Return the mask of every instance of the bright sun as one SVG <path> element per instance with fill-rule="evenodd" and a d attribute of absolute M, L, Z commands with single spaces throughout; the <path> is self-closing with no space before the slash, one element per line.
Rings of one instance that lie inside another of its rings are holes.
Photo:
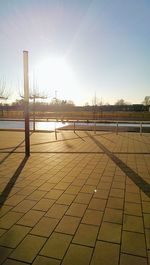
<path fill-rule="evenodd" d="M 74 74 L 71 68 L 67 63 L 65 59 L 61 58 L 49 58 L 39 62 L 35 68 L 36 80 L 37 78 L 38 85 L 42 90 L 51 91 L 51 93 L 56 90 L 68 90 L 72 85 L 74 81 Z"/>

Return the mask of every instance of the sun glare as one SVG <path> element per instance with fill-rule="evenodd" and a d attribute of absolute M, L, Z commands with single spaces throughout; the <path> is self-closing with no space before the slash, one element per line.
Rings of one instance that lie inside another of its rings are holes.
<path fill-rule="evenodd" d="M 35 68 L 36 80 L 37 78 L 38 85 L 43 91 L 45 90 L 54 91 L 56 88 L 56 90 L 67 89 L 71 86 L 74 81 L 74 76 L 73 71 L 72 71 L 70 66 L 67 63 L 65 59 L 61 58 L 49 58 L 39 62 Z"/>

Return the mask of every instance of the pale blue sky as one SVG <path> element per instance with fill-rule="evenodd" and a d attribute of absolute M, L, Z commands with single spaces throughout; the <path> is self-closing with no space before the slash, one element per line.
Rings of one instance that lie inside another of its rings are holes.
<path fill-rule="evenodd" d="M 0 78 L 6 78 L 6 86 L 11 88 L 11 96 L 14 98 L 18 91 L 18 79 L 20 83 L 23 77 L 22 60 L 22 54 L 23 50 L 29 50 L 29 66 L 32 73 L 34 68 L 39 62 L 52 57 L 58 59 L 63 57 L 68 67 L 72 70 L 73 76 L 68 83 L 61 80 L 55 83 L 47 83 L 47 89 L 52 97 L 56 89 L 59 98 L 66 99 L 72 99 L 77 105 L 83 105 L 87 102 L 91 103 L 95 92 L 98 99 L 102 98 L 103 102 L 114 103 L 118 99 L 123 98 L 127 101 L 133 103 L 141 103 L 145 96 L 150 95 L 150 0 L 78 0 L 74 1 L 40 0 L 0 0 Z M 56 79 L 59 79 L 59 73 Z"/>

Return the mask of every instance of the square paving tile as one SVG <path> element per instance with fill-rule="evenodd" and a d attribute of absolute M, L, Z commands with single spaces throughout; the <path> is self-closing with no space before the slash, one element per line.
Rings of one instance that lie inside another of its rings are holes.
<path fill-rule="evenodd" d="M 45 211 L 49 210 L 49 209 L 55 202 L 55 200 L 42 198 L 33 208 L 33 209 L 41 211 Z"/>
<path fill-rule="evenodd" d="M 72 203 L 68 210 L 67 209 L 66 215 L 77 216 L 78 217 L 82 217 L 83 216 L 85 211 L 87 207 L 86 205 L 77 203 Z"/>
<path fill-rule="evenodd" d="M 116 198 L 110 197 L 108 198 L 107 207 L 110 208 L 123 210 L 123 199 L 121 198 Z"/>
<path fill-rule="evenodd" d="M 80 192 L 75 199 L 75 202 L 79 203 L 88 204 L 89 204 L 90 200 L 91 200 L 92 194 L 82 193 Z"/>
<path fill-rule="evenodd" d="M 71 244 L 63 261 L 62 265 L 89 265 L 92 253 L 92 248 Z"/>
<path fill-rule="evenodd" d="M 125 213 L 123 221 L 123 229 L 128 231 L 139 232 L 144 233 L 143 222 L 143 221 L 142 217 L 137 216 L 127 215 Z"/>
<path fill-rule="evenodd" d="M 25 213 L 31 209 L 36 203 L 35 201 L 29 200 L 24 200 L 17 205 L 17 206 L 12 209 L 12 211 L 20 212 Z"/>
<path fill-rule="evenodd" d="M 39 237 L 32 235 L 27 235 L 23 241 L 20 244 L 12 253 L 10 256 L 10 258 L 26 262 L 31 263 L 32 263 L 38 253 L 44 244 L 46 240 L 45 238 Z"/>
<path fill-rule="evenodd" d="M 10 259 L 8 259 L 2 264 L 5 265 L 25 265 L 25 263 L 23 262 L 18 261 Z"/>
<path fill-rule="evenodd" d="M 125 207 L 124 211 L 126 214 L 138 216 L 142 216 L 142 211 L 141 204 L 131 203 L 129 202 L 125 202 Z"/>
<path fill-rule="evenodd" d="M 134 265 L 132 264 L 137 265 L 148 265 L 147 260 L 148 259 L 136 256 L 124 254 L 121 254 L 120 259 L 120 265 Z"/>
<path fill-rule="evenodd" d="M 72 236 L 54 232 L 50 237 L 44 246 L 40 253 L 42 255 L 59 259 L 62 259 L 72 239 Z"/>
<path fill-rule="evenodd" d="M 41 211 L 31 210 L 25 214 L 18 222 L 18 224 L 22 225 L 27 226 L 33 227 L 40 219 L 44 214 L 45 213 Z"/>
<path fill-rule="evenodd" d="M 76 231 L 80 221 L 80 218 L 76 217 L 68 216 L 64 216 L 58 225 L 55 230 L 57 232 L 69 234 L 73 235 Z"/>
<path fill-rule="evenodd" d="M 120 245 L 107 242 L 97 241 L 93 256 L 92 258 L 91 265 L 107 265 L 118 265 L 119 257 L 119 246 Z"/>
<path fill-rule="evenodd" d="M 64 191 L 63 190 L 59 190 L 53 189 L 49 191 L 44 197 L 45 198 L 56 200 L 57 199 L 61 196 Z"/>
<path fill-rule="evenodd" d="M 0 245 L 3 246 L 9 247 L 11 248 L 15 248 L 23 239 L 29 232 L 30 230 L 30 228 L 28 227 L 16 225 L 15 225 L 10 229 L 1 237 L 0 238 Z"/>
<path fill-rule="evenodd" d="M 57 219 L 45 217 L 42 217 L 42 218 L 34 227 L 31 231 L 30 233 L 36 235 L 45 237 L 49 237 L 51 233 L 52 233 L 56 226 L 59 220 Z"/>
<path fill-rule="evenodd" d="M 74 243 L 78 244 L 83 245 L 94 247 L 98 231 L 98 227 L 96 226 L 89 225 L 83 224 L 81 224 L 78 229 L 74 237 L 73 242 Z"/>
<path fill-rule="evenodd" d="M 146 253 L 145 238 L 143 234 L 131 232 L 125 231 L 123 231 L 122 236 L 122 242 L 121 251 L 128 254 L 139 255 L 145 257 L 146 257 Z M 132 241 L 132 245 L 131 243 Z"/>
<path fill-rule="evenodd" d="M 75 195 L 67 194 L 62 194 L 58 200 L 57 201 L 58 204 L 70 205 L 73 201 L 75 197 Z"/>
<path fill-rule="evenodd" d="M 7 257 L 8 257 L 12 250 L 11 248 L 1 247 L 0 245 L 0 264 L 2 264 Z"/>
<path fill-rule="evenodd" d="M 145 228 L 146 228 L 150 229 L 150 214 L 145 214 L 143 215 L 144 217 L 144 224 Z"/>
<path fill-rule="evenodd" d="M 100 211 L 87 209 L 83 217 L 82 222 L 83 223 L 88 224 L 95 225 L 99 226 L 101 222 L 103 214 L 104 213 Z"/>
<path fill-rule="evenodd" d="M 6 214 L 2 217 L 1 216 L 0 223 L 0 228 L 8 229 L 18 221 L 23 215 L 23 213 L 9 212 Z"/>
<path fill-rule="evenodd" d="M 64 215 L 68 208 L 68 206 L 66 205 L 57 204 L 55 203 L 45 215 L 46 216 L 54 218 L 58 218 L 58 219 L 62 218 L 63 214 Z"/>
<path fill-rule="evenodd" d="M 60 265 L 60 261 L 55 259 L 50 258 L 41 256 L 37 256 L 35 260 L 32 264 L 33 265 Z"/>
<path fill-rule="evenodd" d="M 88 208 L 91 209 L 95 210 L 104 211 L 106 203 L 106 200 L 102 199 L 93 198 L 90 202 L 90 203 Z"/>
<path fill-rule="evenodd" d="M 99 241 L 100 240 L 116 243 L 120 243 L 121 237 L 121 225 L 119 224 L 105 222 L 104 221 L 101 225 L 98 237 Z"/>
<path fill-rule="evenodd" d="M 6 200 L 5 205 L 15 206 L 22 201 L 25 197 L 25 195 L 22 195 L 16 194 L 12 196 Z"/>
<path fill-rule="evenodd" d="M 96 198 L 103 199 L 107 199 L 109 192 L 109 190 L 98 189 L 95 193 L 93 197 Z"/>
<path fill-rule="evenodd" d="M 105 211 L 104 215 L 104 219 L 103 220 L 108 222 L 122 224 L 123 215 L 123 211 L 118 209 L 116 209 L 106 208 Z"/>

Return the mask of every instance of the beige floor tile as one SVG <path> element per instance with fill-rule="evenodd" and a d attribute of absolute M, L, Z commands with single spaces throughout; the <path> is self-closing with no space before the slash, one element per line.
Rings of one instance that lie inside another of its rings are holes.
<path fill-rule="evenodd" d="M 2 264 L 5 265 L 23 265 L 26 263 L 18 261 L 10 259 L 8 259 Z"/>
<path fill-rule="evenodd" d="M 80 221 L 80 218 L 76 217 L 68 216 L 64 216 L 56 228 L 55 231 L 61 233 L 71 234 L 71 235 L 75 234 L 76 231 Z"/>
<path fill-rule="evenodd" d="M 123 221 L 123 230 L 131 231 L 135 232 L 144 233 L 143 221 L 142 217 L 137 216 L 127 215 L 125 213 Z"/>
<path fill-rule="evenodd" d="M 58 218 L 58 219 L 62 218 L 66 211 L 67 211 L 68 207 L 67 205 L 57 204 L 55 203 L 45 215 L 46 216 L 54 218 Z"/>
<path fill-rule="evenodd" d="M 49 191 L 44 197 L 45 198 L 56 200 L 57 199 L 61 196 L 64 191 L 63 190 L 59 190 L 53 189 Z"/>
<path fill-rule="evenodd" d="M 123 210 L 123 199 L 121 198 L 116 198 L 110 197 L 108 198 L 107 207 L 110 208 Z"/>
<path fill-rule="evenodd" d="M 31 231 L 30 233 L 38 236 L 49 237 L 55 228 L 59 220 L 57 219 L 45 217 L 42 217 L 42 218 L 34 227 Z"/>
<path fill-rule="evenodd" d="M 129 202 L 140 203 L 141 203 L 140 193 L 134 193 L 126 192 L 125 197 L 125 201 Z"/>
<path fill-rule="evenodd" d="M 55 203 L 55 200 L 50 199 L 46 199 L 42 198 L 33 208 L 33 209 L 41 211 L 48 211 L 51 206 Z"/>
<path fill-rule="evenodd" d="M 121 237 L 121 225 L 119 224 L 105 222 L 104 221 L 101 225 L 98 237 L 99 241 L 100 240 L 116 243 L 120 243 Z"/>
<path fill-rule="evenodd" d="M 29 232 L 30 230 L 30 228 L 28 227 L 16 225 L 15 225 L 10 229 L 1 237 L 0 238 L 0 245 L 2 246 L 4 246 L 12 248 L 18 247 L 17 246 Z"/>
<path fill-rule="evenodd" d="M 146 245 L 148 250 L 149 249 L 150 251 L 150 229 L 145 229 L 146 241 Z"/>
<path fill-rule="evenodd" d="M 12 211 L 20 212 L 25 213 L 31 209 L 36 203 L 35 201 L 29 200 L 24 200 L 17 205 L 17 206 L 12 209 Z"/>
<path fill-rule="evenodd" d="M 50 257 L 37 256 L 35 260 L 32 265 L 60 265 L 60 261 L 55 259 L 49 258 Z"/>
<path fill-rule="evenodd" d="M 75 202 L 79 203 L 88 204 L 89 204 L 90 200 L 91 200 L 92 194 L 82 193 L 80 192 L 75 199 Z"/>
<path fill-rule="evenodd" d="M 106 208 L 104 214 L 104 218 L 103 220 L 107 222 L 122 224 L 123 215 L 123 211 L 118 209 L 116 209 Z"/>
<path fill-rule="evenodd" d="M 91 209 L 95 210 L 104 211 L 106 203 L 106 200 L 102 199 L 93 198 L 90 202 L 90 203 L 88 208 Z"/>
<path fill-rule="evenodd" d="M 143 215 L 144 217 L 144 224 L 145 228 L 146 228 L 150 229 L 150 214 L 145 214 Z"/>
<path fill-rule="evenodd" d="M 8 229 L 18 221 L 23 215 L 23 213 L 9 212 L 3 216 L 0 220 L 0 228 Z"/>
<path fill-rule="evenodd" d="M 62 265 L 78 265 L 76 264 L 81 265 L 89 265 L 90 263 L 90 261 L 92 253 L 92 248 L 71 244 L 63 261 Z"/>
<path fill-rule="evenodd" d="M 78 229 L 74 237 L 73 242 L 74 243 L 78 244 L 83 245 L 94 247 L 98 231 L 98 227 L 96 226 L 81 224 Z"/>
<path fill-rule="evenodd" d="M 44 214 L 45 213 L 41 211 L 31 210 L 25 214 L 18 222 L 19 223 L 16 223 L 21 225 L 33 227 L 40 219 Z"/>
<path fill-rule="evenodd" d="M 95 225 L 99 226 L 101 222 L 103 214 L 104 213 L 100 211 L 87 209 L 83 217 L 82 222 L 83 223 L 88 224 Z"/>
<path fill-rule="evenodd" d="M 26 198 L 29 200 L 34 200 L 39 201 L 46 193 L 46 191 L 38 190 L 36 190 Z"/>
<path fill-rule="evenodd" d="M 45 238 L 39 237 L 32 235 L 28 235 L 21 243 L 12 253 L 10 256 L 11 258 L 22 261 L 30 263 L 32 263 L 38 253 L 44 244 L 46 240 Z"/>
<path fill-rule="evenodd" d="M 77 203 L 72 203 L 70 207 L 68 209 L 66 213 L 66 215 L 77 216 L 77 217 L 81 217 L 83 216 L 85 211 L 87 207 L 86 205 Z"/>
<path fill-rule="evenodd" d="M 107 199 L 108 198 L 109 190 L 98 189 L 95 193 L 93 197 L 96 198 L 103 199 Z"/>
<path fill-rule="evenodd" d="M 57 201 L 58 204 L 70 205 L 73 201 L 75 197 L 75 195 L 67 194 L 62 194 L 58 200 Z"/>
<path fill-rule="evenodd" d="M 119 257 L 119 246 L 120 245 L 111 243 L 99 241 L 96 244 L 96 245 L 92 259 L 91 264 L 92 265 L 113 265 L 118 265 Z"/>
<path fill-rule="evenodd" d="M 72 239 L 73 238 L 69 235 L 67 235 L 59 233 L 53 233 L 48 240 L 42 249 L 40 253 L 42 255 L 55 258 L 58 259 L 62 259 Z"/>
<path fill-rule="evenodd" d="M 15 206 L 22 201 L 25 197 L 25 195 L 18 195 L 16 194 L 12 196 L 5 201 L 5 205 Z"/>
<path fill-rule="evenodd" d="M 121 251 L 128 254 L 139 255 L 145 257 L 146 257 L 146 253 L 145 238 L 143 234 L 131 232 L 123 231 L 122 238 L 122 242 Z M 132 245 L 131 243 L 132 241 Z"/>
<path fill-rule="evenodd" d="M 150 202 L 149 201 L 145 201 L 142 203 L 143 209 L 143 213 L 149 213 L 150 215 Z"/>
<path fill-rule="evenodd" d="M 132 203 L 128 202 L 125 202 L 125 205 L 124 210 L 125 214 L 133 215 L 138 216 L 142 216 L 142 211 L 141 204 Z"/>
<path fill-rule="evenodd" d="M 120 265 L 134 265 L 132 264 L 137 265 L 148 265 L 147 263 L 147 259 L 145 258 L 140 257 L 131 255 L 123 254 L 121 254 L 120 259 Z"/>
<path fill-rule="evenodd" d="M 0 260 L 0 264 L 2 264 L 4 261 L 10 254 L 12 250 L 11 248 L 8 248 L 0 246 L 0 258 L 1 256 Z"/>

